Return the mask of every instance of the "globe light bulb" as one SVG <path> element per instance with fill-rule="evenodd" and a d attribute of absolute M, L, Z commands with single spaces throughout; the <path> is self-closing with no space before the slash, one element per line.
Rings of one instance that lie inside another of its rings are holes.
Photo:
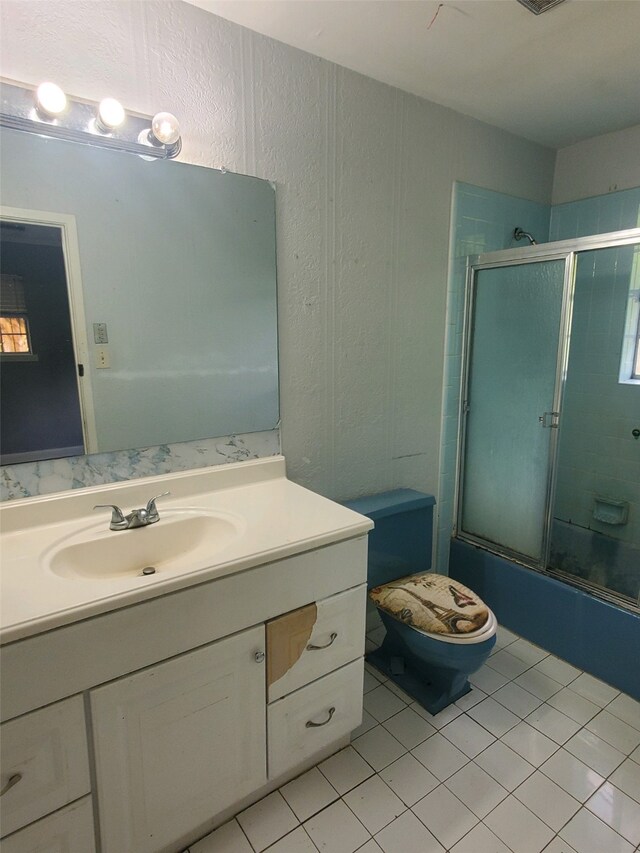
<path fill-rule="evenodd" d="M 126 116 L 125 110 L 119 102 L 113 98 L 105 98 L 100 103 L 98 109 L 98 116 L 97 123 L 100 129 L 109 131 L 117 128 L 124 123 Z"/>
<path fill-rule="evenodd" d="M 51 82 L 43 82 L 38 87 L 36 91 L 37 110 L 48 117 L 55 117 L 63 113 L 67 106 L 67 99 L 65 94 L 61 88 L 56 84 Z"/>
<path fill-rule="evenodd" d="M 177 118 L 169 112 L 159 112 L 152 118 L 151 131 L 154 137 L 161 143 L 167 145 L 174 145 L 180 138 L 180 127 Z"/>

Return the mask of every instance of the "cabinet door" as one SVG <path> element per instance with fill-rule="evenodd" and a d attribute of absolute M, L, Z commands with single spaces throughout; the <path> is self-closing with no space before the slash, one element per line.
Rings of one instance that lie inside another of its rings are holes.
<path fill-rule="evenodd" d="M 264 626 L 259 626 L 91 691 L 100 827 L 103 853 L 161 853 L 195 837 L 199 828 L 206 832 L 210 818 L 266 782 L 265 715 L 265 656 L 255 654 L 264 650 Z"/>

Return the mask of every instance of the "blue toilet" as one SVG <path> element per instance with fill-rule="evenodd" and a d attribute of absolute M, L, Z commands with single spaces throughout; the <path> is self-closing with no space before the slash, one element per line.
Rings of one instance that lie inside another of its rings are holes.
<path fill-rule="evenodd" d="M 456 581 L 430 572 L 431 565 L 434 497 L 413 490 L 401 489 L 347 501 L 344 505 L 374 520 L 375 528 L 369 535 L 368 584 L 370 598 L 375 602 L 387 633 L 381 647 L 368 654 L 366 659 L 415 699 L 433 715 L 471 691 L 468 677 L 485 663 L 495 643 L 497 622 L 493 613 L 473 592 Z"/>

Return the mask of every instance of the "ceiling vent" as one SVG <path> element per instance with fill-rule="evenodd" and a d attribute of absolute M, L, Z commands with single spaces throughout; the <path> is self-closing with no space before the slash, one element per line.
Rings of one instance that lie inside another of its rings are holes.
<path fill-rule="evenodd" d="M 564 0 L 519 0 L 517 1 L 535 14 L 538 15 L 564 2 Z"/>

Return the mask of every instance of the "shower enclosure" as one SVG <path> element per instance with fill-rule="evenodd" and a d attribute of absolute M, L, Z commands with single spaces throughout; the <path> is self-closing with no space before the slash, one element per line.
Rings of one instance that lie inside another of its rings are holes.
<path fill-rule="evenodd" d="M 489 253 L 470 259 L 465 320 L 465 348 L 459 437 L 455 537 L 633 610 L 638 608 L 640 589 L 640 357 L 638 339 L 640 304 L 640 229 Z"/>

